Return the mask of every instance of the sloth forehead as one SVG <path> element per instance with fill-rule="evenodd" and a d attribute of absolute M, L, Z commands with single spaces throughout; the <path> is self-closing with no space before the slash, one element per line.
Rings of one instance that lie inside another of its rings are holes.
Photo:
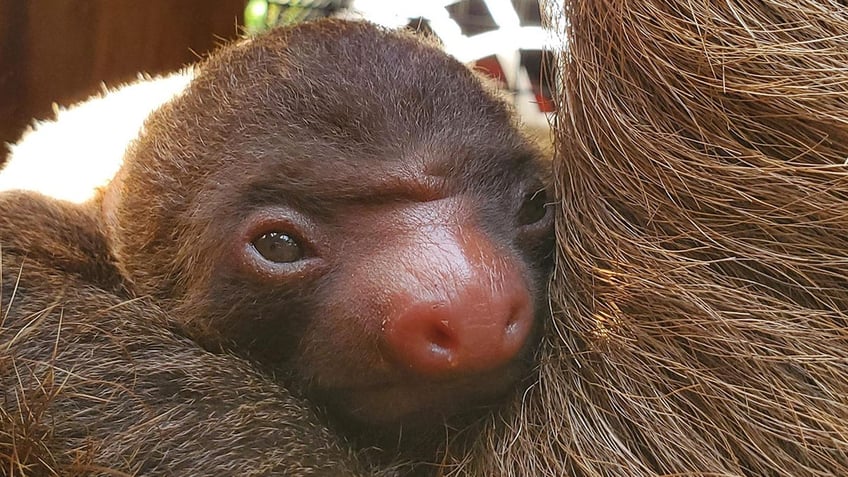
<path fill-rule="evenodd" d="M 467 68 L 431 45 L 405 34 L 393 33 L 368 24 L 326 21 L 281 30 L 222 49 L 198 67 L 199 73 L 183 95 L 158 113 L 146 141 L 154 143 L 161 173 L 166 175 L 186 169 L 200 172 L 207 191 L 234 186 L 260 191 L 269 196 L 319 190 L 337 198 L 351 196 L 343 187 L 386 191 L 385 196 L 411 191 L 435 195 L 462 192 L 462 187 L 495 190 L 525 182 L 538 171 L 531 165 L 535 152 L 515 129 L 509 108 L 493 95 Z"/>
<path fill-rule="evenodd" d="M 264 149 L 261 156 L 249 161 L 241 159 L 230 164 L 209 177 L 210 181 L 238 188 L 243 195 L 257 198 L 246 202 L 272 203 L 284 197 L 295 197 L 310 201 L 317 200 L 328 203 L 336 200 L 346 202 L 366 201 L 429 200 L 465 193 L 494 197 L 514 194 L 515 190 L 536 187 L 540 179 L 540 170 L 534 151 L 507 143 L 497 147 L 477 147 L 473 144 L 434 144 L 430 147 L 413 148 L 405 150 L 401 147 L 382 152 L 340 151 L 325 143 L 319 141 L 284 149 Z"/>
<path fill-rule="evenodd" d="M 467 68 L 432 45 L 410 35 L 393 32 L 367 24 L 352 22 L 324 21 L 278 30 L 220 51 L 200 66 L 198 75 L 191 87 L 197 107 L 191 108 L 203 124 L 211 119 L 235 128 L 241 126 L 277 132 L 314 131 L 352 143 L 372 144 L 378 137 L 395 136 L 402 140 L 415 141 L 419 137 L 410 137 L 410 130 L 419 136 L 464 124 L 472 125 L 509 121 L 510 114 L 503 102 L 495 98 Z"/>

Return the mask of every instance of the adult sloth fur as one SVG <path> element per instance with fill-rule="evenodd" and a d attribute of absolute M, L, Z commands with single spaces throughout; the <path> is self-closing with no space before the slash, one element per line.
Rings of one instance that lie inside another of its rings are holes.
<path fill-rule="evenodd" d="M 793 476 L 848 475 L 848 164 L 848 9 L 835 2 L 620 0 L 566 0 L 568 53 L 564 60 L 556 171 L 561 208 L 558 220 L 559 264 L 552 293 L 556 315 L 542 355 L 540 379 L 511 417 L 495 425 L 472 458 L 463 459 L 454 470 L 463 475 L 545 475 L 600 476 L 701 475 Z"/>
<path fill-rule="evenodd" d="M 554 314 L 541 355 L 539 380 L 511 410 L 494 419 L 471 453 L 446 457 L 443 474 L 512 476 L 793 475 L 848 475 L 848 205 L 848 10 L 834 2 L 689 2 L 665 0 L 566 0 L 569 52 L 563 63 L 562 101 L 558 125 L 559 263 L 552 290 Z"/>

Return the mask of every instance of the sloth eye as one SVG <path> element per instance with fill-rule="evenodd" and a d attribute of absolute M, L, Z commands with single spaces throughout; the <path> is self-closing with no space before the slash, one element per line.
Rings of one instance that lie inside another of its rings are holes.
<path fill-rule="evenodd" d="M 518 220 L 521 225 L 528 225 L 536 223 L 543 219 L 547 214 L 547 196 L 545 190 L 543 189 L 526 195 L 518 214 Z"/>
<path fill-rule="evenodd" d="M 262 257 L 271 262 L 278 263 L 290 263 L 295 262 L 303 258 L 303 252 L 299 244 L 291 236 L 281 232 L 267 232 L 262 235 L 253 241 L 252 245 Z"/>

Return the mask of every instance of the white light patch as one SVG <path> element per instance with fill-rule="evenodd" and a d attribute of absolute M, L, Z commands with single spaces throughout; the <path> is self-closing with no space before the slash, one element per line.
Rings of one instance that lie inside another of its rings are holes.
<path fill-rule="evenodd" d="M 122 164 L 124 151 L 129 143 L 137 137 L 144 121 L 152 111 L 182 91 L 191 79 L 191 73 L 182 72 L 159 78 L 142 78 L 137 82 L 108 91 L 69 108 L 56 108 L 56 120 L 39 121 L 15 144 L 11 145 L 8 161 L 0 173 L 0 190 L 31 190 L 62 200 L 81 203 L 93 197 L 98 189 L 109 182 Z"/>

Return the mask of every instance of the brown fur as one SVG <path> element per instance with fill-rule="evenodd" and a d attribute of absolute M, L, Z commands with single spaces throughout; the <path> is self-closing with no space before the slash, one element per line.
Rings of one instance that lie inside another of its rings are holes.
<path fill-rule="evenodd" d="M 409 294 L 394 284 L 420 280 L 425 290 L 433 273 L 440 289 L 451 290 L 458 281 L 433 268 L 447 252 L 416 233 L 434 223 L 461 224 L 462 232 L 497 253 L 488 281 L 510 277 L 533 296 L 537 315 L 544 314 L 544 287 L 552 237 L 552 214 L 529 226 L 516 222 L 527 196 L 543 189 L 537 149 L 516 130 L 510 111 L 468 68 L 414 35 L 387 31 L 363 22 L 324 21 L 293 26 L 223 49 L 198 66 L 197 75 L 184 93 L 151 115 L 139 140 L 132 145 L 103 202 L 111 250 L 135 294 L 155 296 L 159 304 L 185 320 L 188 332 L 210 349 L 230 349 L 266 366 L 346 421 L 386 428 L 393 443 L 398 426 L 436 428 L 441 437 L 441 420 L 488 403 L 527 372 L 527 361 L 533 342 L 510 365 L 485 373 L 424 377 L 386 358 L 381 328 L 394 318 L 396 296 Z M 240 232 L 258 210 L 298 223 L 303 241 L 320 241 L 319 266 L 308 265 L 295 276 L 283 273 L 269 277 L 241 267 Z M 404 249 L 417 248 L 416 258 L 406 259 Z M 384 399 L 374 388 L 393 388 Z"/>
<path fill-rule="evenodd" d="M 364 443 L 389 436 L 405 454 L 431 460 L 433 448 L 444 444 L 443 418 L 454 425 L 481 414 L 526 374 L 535 339 L 528 339 L 520 353 L 499 369 L 433 378 L 394 368 L 373 337 L 393 285 L 385 277 L 421 280 L 452 286 L 441 274 L 422 278 L 431 262 L 444 262 L 436 238 L 420 239 L 419 211 L 441 213 L 434 225 L 456 224 L 471 243 L 471 261 L 485 255 L 493 286 L 526 289 L 531 317 L 542 316 L 551 242 L 551 213 L 522 223 L 529 199 L 544 191 L 537 150 L 515 129 L 510 110 L 465 67 L 420 39 L 358 23 L 326 21 L 286 29 L 223 49 L 198 67 L 197 77 L 183 94 L 152 115 L 100 204 L 102 218 L 88 215 L 90 209 L 37 201 L 31 196 L 10 197 L 8 230 L 24 230 L 20 238 L 0 237 L 26 278 L 14 299 L 6 333 L 11 344 L 5 360 L 34 362 L 21 383 L 11 378 L 5 386 L 18 392 L 17 407 L 39 407 L 21 426 L 9 419 L 10 463 L 52 462 L 69 472 L 104 465 L 142 474 L 231 472 L 219 459 L 231 459 L 232 470 L 306 475 L 314 466 L 335 476 L 353 472 L 337 442 L 284 389 L 265 380 L 271 374 L 328 407 Z M 317 280 L 308 268 L 294 277 L 253 275 L 240 264 L 241 226 L 256 211 L 292 208 L 309 217 L 326 241 L 342 246 Z M 366 401 L 386 381 L 391 391 L 373 401 L 403 410 L 383 427 L 349 415 L 370 407 L 377 418 L 384 407 Z M 390 261 L 406 237 L 424 244 L 422 257 L 398 264 Z M 69 368 L 81 369 L 57 387 L 34 385 L 39 380 L 55 380 Z M 31 314 L 59 304 L 62 311 L 26 325 Z M 19 457 L 16 435 L 24 435 L 33 456 Z M 229 351 L 261 365 L 262 375 Z M 161 407 L 168 398 L 181 400 L 174 409 Z M 60 418 L 68 429 L 45 423 Z M 412 409 L 414 419 L 407 420 L 403 405 Z M 270 430 L 250 419 L 266 419 Z"/>
<path fill-rule="evenodd" d="M 555 317 L 544 341 L 539 382 L 508 411 L 495 419 L 473 453 L 458 456 L 445 473 L 479 476 L 573 475 L 582 476 L 727 475 L 846 475 L 848 436 L 846 311 L 847 303 L 845 161 L 848 151 L 845 123 L 846 20 L 844 6 L 819 2 L 758 2 L 566 1 L 569 50 L 564 72 L 556 170 L 560 198 L 559 261 L 554 287 Z"/>
<path fill-rule="evenodd" d="M 209 353 L 180 333 L 176 322 L 148 300 L 127 300 L 121 293 L 116 271 L 104 258 L 105 243 L 92 216 L 85 209 L 30 193 L 5 193 L 0 196 L 0 242 L 2 246 L 2 300 L 0 304 L 0 382 L 4 397 L 0 418 L 0 473 L 7 476 L 78 475 L 361 475 L 348 454 L 307 407 L 240 358 Z"/>
<path fill-rule="evenodd" d="M 599 1 L 567 0 L 561 33 L 569 39 L 562 86 L 555 171 L 561 208 L 558 215 L 559 262 L 553 286 L 554 322 L 544 343 L 540 379 L 510 415 L 492 427 L 472 456 L 460 456 L 453 475 L 655 476 L 660 475 L 743 476 L 848 476 L 848 170 L 845 163 L 848 152 L 848 10 L 839 2 L 785 1 L 692 2 L 671 0 Z"/>

